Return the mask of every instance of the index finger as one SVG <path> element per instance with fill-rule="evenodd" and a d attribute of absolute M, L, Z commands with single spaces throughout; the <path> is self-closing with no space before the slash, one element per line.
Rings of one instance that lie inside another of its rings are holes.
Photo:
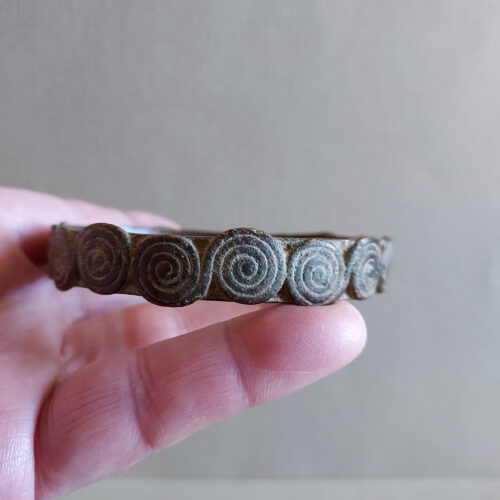
<path fill-rule="evenodd" d="M 178 224 L 160 215 L 142 211 L 132 210 L 125 211 L 120 209 L 92 204 L 81 200 L 62 198 L 53 195 L 24 189 L 0 187 L 0 218 L 0 228 L 9 236 L 12 241 L 19 245 L 32 260 L 38 263 L 43 261 L 46 254 L 51 225 L 64 222 L 76 225 L 86 225 L 97 222 L 107 222 L 123 226 L 164 226 L 172 228 L 180 228 Z"/>

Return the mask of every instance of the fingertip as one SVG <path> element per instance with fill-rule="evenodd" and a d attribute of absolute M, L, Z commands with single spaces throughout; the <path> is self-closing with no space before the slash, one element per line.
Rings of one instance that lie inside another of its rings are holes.
<path fill-rule="evenodd" d="M 366 326 L 363 318 L 357 309 L 345 300 L 328 306 L 309 307 L 289 305 L 283 305 L 253 313 L 252 321 L 245 323 L 245 317 L 236 318 L 233 330 L 241 332 L 239 336 L 252 363 L 252 369 L 264 373 L 272 373 L 276 376 L 282 375 L 290 390 L 300 387 L 332 373 L 353 361 L 362 351 L 366 341 Z"/>
<path fill-rule="evenodd" d="M 139 210 L 127 210 L 125 213 L 132 223 L 137 226 L 152 227 L 165 227 L 171 229 L 180 230 L 181 228 L 180 224 L 159 214 L 147 211 Z"/>
<path fill-rule="evenodd" d="M 343 366 L 349 363 L 359 356 L 366 344 L 367 334 L 366 324 L 363 317 L 357 308 L 347 301 L 343 300 L 325 308 L 325 320 L 330 327 L 332 340 L 336 348 L 336 354 L 338 359 L 342 359 Z"/>

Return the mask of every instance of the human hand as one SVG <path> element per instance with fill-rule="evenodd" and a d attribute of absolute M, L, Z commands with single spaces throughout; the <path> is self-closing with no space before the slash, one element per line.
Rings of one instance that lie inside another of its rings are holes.
<path fill-rule="evenodd" d="M 53 498 L 128 467 L 154 451 L 171 445 L 212 423 L 247 408 L 290 393 L 344 366 L 356 357 L 364 346 L 366 333 L 363 319 L 353 306 L 343 300 L 330 306 L 310 307 L 278 304 L 244 305 L 233 303 L 200 301 L 182 308 L 163 308 L 144 302 L 143 298 L 124 295 L 101 296 L 81 287 L 59 292 L 43 270 L 46 259 L 50 225 L 62 221 L 80 225 L 102 222 L 131 226 L 176 225 L 158 216 L 141 212 L 126 212 L 24 190 L 0 188 L 0 498 L 11 499 Z"/>

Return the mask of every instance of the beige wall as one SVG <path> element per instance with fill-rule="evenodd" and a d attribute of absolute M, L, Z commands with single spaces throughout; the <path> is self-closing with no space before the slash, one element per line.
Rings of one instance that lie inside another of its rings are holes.
<path fill-rule="evenodd" d="M 482 1 L 172 1 L 34 1 L 0 0 L 0 184 L 28 187 L 124 207 L 156 210 L 190 227 L 221 229 L 248 224 L 269 231 L 312 231 L 324 229 L 349 234 L 392 235 L 395 243 L 395 260 L 386 294 L 360 304 L 370 332 L 365 352 L 353 365 L 305 390 L 220 423 L 134 467 L 130 476 L 281 477 L 492 475 L 500 474 L 500 62 L 500 3 Z"/>

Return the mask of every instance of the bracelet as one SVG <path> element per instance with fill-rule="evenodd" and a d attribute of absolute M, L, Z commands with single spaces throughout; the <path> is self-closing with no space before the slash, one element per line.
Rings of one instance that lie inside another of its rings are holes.
<path fill-rule="evenodd" d="M 326 305 L 342 299 L 364 299 L 378 292 L 383 292 L 392 255 L 392 243 L 389 237 L 376 238 L 365 236 L 351 238 L 328 233 L 291 235 L 281 234 L 271 235 L 257 229 L 242 227 L 218 233 L 186 230 L 179 231 L 161 227 L 149 228 L 136 228 L 122 227 L 106 223 L 96 223 L 82 228 L 62 223 L 52 226 L 49 248 L 49 274 L 59 290 L 67 290 L 75 286 L 85 287 L 99 294 L 125 293 L 142 296 L 152 303 L 163 306 L 185 306 L 200 299 L 238 302 L 248 304 L 267 302 L 291 303 L 301 305 Z"/>

